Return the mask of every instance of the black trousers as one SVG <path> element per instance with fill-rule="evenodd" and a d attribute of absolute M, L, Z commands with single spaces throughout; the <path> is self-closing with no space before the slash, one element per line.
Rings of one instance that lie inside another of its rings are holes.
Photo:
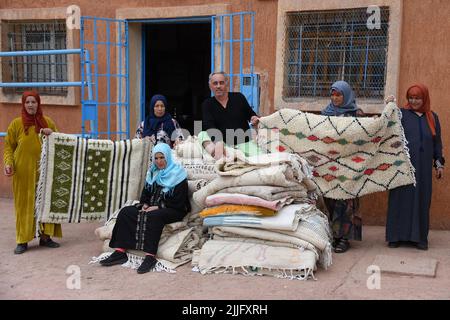
<path fill-rule="evenodd" d="M 149 212 L 141 212 L 134 206 L 126 206 L 119 213 L 113 231 L 109 246 L 112 248 L 118 248 L 142 250 L 147 253 L 156 254 L 162 231 L 165 225 L 182 220 L 188 212 L 167 208 L 159 209 Z"/>

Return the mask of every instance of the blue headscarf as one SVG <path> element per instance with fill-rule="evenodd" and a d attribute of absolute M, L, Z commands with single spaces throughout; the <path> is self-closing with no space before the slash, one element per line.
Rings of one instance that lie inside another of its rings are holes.
<path fill-rule="evenodd" d="M 158 185 L 163 187 L 162 191 L 165 193 L 169 192 L 169 194 L 173 191 L 174 187 L 187 178 L 187 174 L 185 169 L 179 164 L 174 161 L 172 157 L 172 152 L 170 146 L 165 143 L 159 143 L 153 147 L 152 154 L 152 163 L 147 173 L 146 177 L 146 181 L 151 187 L 155 181 Z M 155 161 L 155 157 L 156 153 L 162 153 L 164 156 L 167 163 L 165 168 L 161 170 L 156 166 Z"/>
<path fill-rule="evenodd" d="M 166 98 L 162 95 L 157 94 L 152 97 L 150 103 L 150 111 L 149 115 L 145 118 L 143 133 L 143 137 L 155 135 L 155 138 L 159 129 L 163 126 L 163 130 L 168 134 L 169 138 L 171 138 L 172 132 L 176 129 L 173 122 L 172 117 L 167 111 L 168 104 Z M 157 117 L 154 113 L 154 109 L 155 105 L 158 100 L 161 100 L 166 108 L 165 114 L 161 117 Z"/>
<path fill-rule="evenodd" d="M 355 99 L 355 95 L 353 91 L 348 83 L 344 81 L 338 81 L 332 84 L 330 91 L 330 95 L 334 91 L 338 91 L 343 95 L 344 99 L 342 106 L 334 106 L 332 102 L 321 112 L 322 115 L 331 116 L 339 116 L 351 112 L 355 112 L 359 109 L 356 104 Z"/>

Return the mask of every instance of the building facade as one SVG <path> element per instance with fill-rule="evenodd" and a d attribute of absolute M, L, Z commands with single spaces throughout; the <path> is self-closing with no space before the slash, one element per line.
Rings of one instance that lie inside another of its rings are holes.
<path fill-rule="evenodd" d="M 84 48 L 92 55 L 87 59 L 85 53 L 61 55 L 1 58 L 1 82 L 25 82 L 54 81 L 69 82 L 90 81 L 93 91 L 78 86 L 39 88 L 45 113 L 55 120 L 60 132 L 81 133 L 82 129 L 100 132 L 100 136 L 108 138 L 124 137 L 124 131 L 131 137 L 137 125 L 145 115 L 145 107 L 153 94 L 160 93 L 167 95 L 171 111 L 183 127 L 194 133 L 194 121 L 201 120 L 201 101 L 210 95 L 207 82 L 210 71 L 222 69 L 232 75 L 231 91 L 244 91 L 252 106 L 263 116 L 282 108 L 294 108 L 317 113 L 327 104 L 330 86 L 335 80 L 345 79 L 355 88 L 358 104 L 366 113 L 377 114 L 383 109 L 385 96 L 396 94 L 399 105 L 406 102 L 405 91 L 413 82 L 421 82 L 429 86 L 432 109 L 439 115 L 443 132 L 444 155 L 449 139 L 448 123 L 450 118 L 445 91 L 450 85 L 450 46 L 445 36 L 450 28 L 450 2 L 443 0 L 247 0 L 206 1 L 202 0 L 102 1 L 48 1 L 8 0 L 0 4 L 1 51 L 72 49 Z M 446 203 L 450 198 L 446 190 L 445 179 L 434 182 L 431 212 L 431 228 L 450 229 L 450 217 Z M 24 88 L 0 88 L 0 132 L 5 132 L 10 121 L 20 115 L 20 96 Z M 362 197 L 361 209 L 365 224 L 384 225 L 387 206 L 387 192 Z M 83 115 L 91 100 L 96 100 L 95 110 L 98 114 L 97 128 Z M 11 180 L 0 174 L 0 197 L 12 197 Z M 0 151 L 3 155 L 3 138 L 0 136 Z M 85 20 L 80 26 L 80 16 Z"/>

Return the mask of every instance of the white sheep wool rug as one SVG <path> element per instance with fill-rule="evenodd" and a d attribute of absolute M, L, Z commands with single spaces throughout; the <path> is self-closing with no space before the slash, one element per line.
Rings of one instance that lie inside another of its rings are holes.
<path fill-rule="evenodd" d="M 103 221 L 108 219 L 110 215 L 119 208 L 128 200 L 139 199 L 145 179 L 146 170 L 149 166 L 152 143 L 147 139 L 138 139 L 117 141 L 89 139 L 61 133 L 53 133 L 43 140 L 40 165 L 40 175 L 36 195 L 35 213 L 37 221 L 45 223 L 74 223 Z"/>
<path fill-rule="evenodd" d="M 389 103 L 378 118 L 364 117 L 346 117 L 324 116 L 303 112 L 291 109 L 282 109 L 269 116 L 260 118 L 257 141 L 260 147 L 267 152 L 295 152 L 304 158 L 314 167 L 313 174 L 313 180 L 323 196 L 335 199 L 348 199 L 409 184 L 415 184 L 414 169 L 410 160 L 403 128 L 401 124 L 401 112 L 394 103 Z"/>

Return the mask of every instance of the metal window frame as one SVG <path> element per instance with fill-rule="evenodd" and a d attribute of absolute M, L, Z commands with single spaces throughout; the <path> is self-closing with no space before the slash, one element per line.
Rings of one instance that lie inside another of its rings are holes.
<path fill-rule="evenodd" d="M 44 74 L 43 82 L 51 82 L 54 84 L 68 82 L 68 61 L 62 61 L 52 54 L 44 55 L 27 55 L 23 54 L 22 71 L 22 75 L 17 74 L 18 64 L 16 57 L 21 55 L 12 55 L 11 64 L 11 73 L 12 83 L 20 84 L 19 79 L 23 79 L 23 82 L 29 82 L 29 87 L 38 82 L 38 86 L 43 88 L 42 95 L 47 95 L 66 96 L 68 93 L 67 86 L 61 85 L 58 90 L 48 90 L 58 86 L 54 85 L 46 87 L 39 85 L 39 75 Z M 66 45 L 67 31 L 64 19 L 56 19 L 57 23 L 62 27 L 60 31 L 64 31 L 64 37 L 63 48 L 55 49 L 57 43 L 58 43 L 54 20 L 25 21 L 21 20 L 12 20 L 6 24 L 15 25 L 19 28 L 22 49 L 26 49 L 30 43 L 27 39 L 27 36 L 32 34 L 31 24 L 37 25 L 36 30 L 40 32 L 44 38 L 44 42 L 33 42 L 39 46 L 43 46 L 43 50 L 26 50 L 22 52 L 37 51 L 67 50 Z M 17 45 L 14 41 L 13 37 L 8 37 L 10 41 L 8 45 L 12 48 L 10 52 L 17 52 Z M 27 88 L 26 86 L 20 85 L 5 85 L 4 88 Z M 57 72 L 57 63 L 66 65 L 61 67 L 61 73 L 59 78 Z M 46 44 L 45 37 L 48 35 L 50 39 L 50 48 L 45 48 Z M 44 61 L 37 61 L 31 56 L 39 56 Z M 19 94 L 21 90 L 15 90 L 15 94 Z M 38 69 L 42 64 L 42 72 Z M 37 66 L 37 70 L 34 71 L 34 66 Z M 17 31 L 14 27 L 14 32 Z"/>
<path fill-rule="evenodd" d="M 334 25 L 338 28 L 343 30 L 343 24 L 349 24 L 350 32 L 350 37 L 344 36 L 338 39 L 350 41 L 349 50 L 350 62 L 344 61 L 347 53 L 344 51 L 342 67 L 340 74 L 325 73 L 327 78 L 334 76 L 335 80 L 326 85 L 329 87 L 334 81 L 341 80 L 347 80 L 352 77 L 362 75 L 363 79 L 361 88 L 353 83 L 352 84 L 356 90 L 360 90 L 365 98 L 378 98 L 383 96 L 386 83 L 386 76 L 387 56 L 389 28 L 389 16 L 390 12 L 388 7 L 382 7 L 383 12 L 387 18 L 381 22 L 384 35 L 377 35 L 372 38 L 382 38 L 384 45 L 383 63 L 370 63 L 369 56 L 371 49 L 369 42 L 372 39 L 366 32 L 365 37 L 367 38 L 366 45 L 363 51 L 365 55 L 365 59 L 364 63 L 357 63 L 352 61 L 352 55 L 361 49 L 354 49 L 354 45 L 357 30 L 354 28 L 363 21 L 358 21 L 356 15 L 363 16 L 362 12 L 366 13 L 366 8 L 339 9 L 289 12 L 286 21 L 285 29 L 286 37 L 285 58 L 283 88 L 282 95 L 284 99 L 294 99 L 306 97 L 322 97 L 327 96 L 318 92 L 318 80 L 320 77 L 319 68 L 324 67 L 328 68 L 329 66 L 318 59 L 318 55 L 332 51 L 343 52 L 338 49 L 326 51 L 319 49 L 319 42 L 328 38 L 324 35 L 325 31 L 318 32 L 321 26 L 326 28 Z M 303 28 L 316 28 L 316 34 L 315 43 L 312 50 L 302 47 L 306 43 Z M 382 85 L 378 84 L 374 87 L 369 87 L 366 81 L 369 75 L 373 77 L 383 77 Z M 297 28 L 301 28 L 298 38 L 293 42 L 289 36 L 290 28 Z M 354 67 L 363 66 L 362 73 L 349 73 L 344 69 Z M 306 16 L 307 22 L 296 25 L 290 24 L 290 19 L 295 19 L 296 16 L 298 20 Z M 383 69 L 383 73 L 370 73 L 369 65 Z M 305 62 L 303 56 L 307 52 L 314 56 L 313 62 Z M 306 76 L 312 77 L 314 81 L 309 81 L 309 87 L 302 82 Z M 293 61 L 289 51 L 297 50 L 297 60 Z M 309 73 L 302 72 L 303 66 L 313 67 L 313 71 Z M 321 20 L 317 23 L 310 21 L 313 17 L 322 15 Z M 334 21 L 330 24 L 326 15 L 335 15 Z M 291 72 L 290 67 L 296 68 L 296 73 Z M 378 91 L 378 94 L 369 94 L 370 91 L 374 92 Z M 351 11 L 351 15 L 347 16 L 349 11 Z M 366 20 L 364 20 L 364 26 L 366 26 Z M 290 80 L 293 76 L 296 80 Z M 321 88 L 322 93 L 325 90 Z M 349 48 L 344 47 L 345 50 Z M 294 95 L 292 91 L 296 92 Z"/>

